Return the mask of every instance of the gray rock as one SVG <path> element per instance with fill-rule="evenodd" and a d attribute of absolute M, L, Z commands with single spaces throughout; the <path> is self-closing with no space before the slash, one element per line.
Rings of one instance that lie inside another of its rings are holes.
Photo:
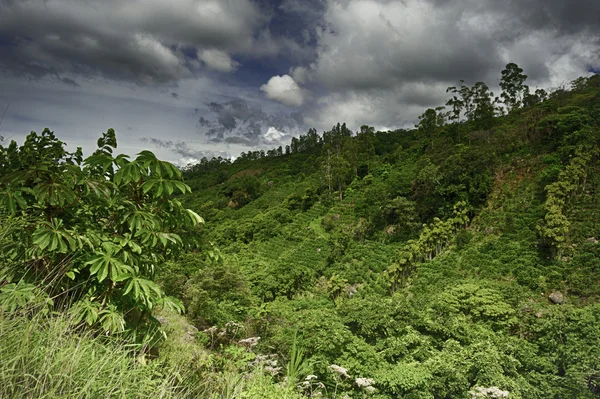
<path fill-rule="evenodd" d="M 196 327 L 190 324 L 186 324 L 188 325 L 185 325 L 185 334 L 183 337 L 184 341 L 189 342 L 194 342 L 196 338 L 199 331 Z"/>
<path fill-rule="evenodd" d="M 548 297 L 550 301 L 555 304 L 562 304 L 564 301 L 564 297 L 562 293 L 557 291 L 552 293 Z"/>

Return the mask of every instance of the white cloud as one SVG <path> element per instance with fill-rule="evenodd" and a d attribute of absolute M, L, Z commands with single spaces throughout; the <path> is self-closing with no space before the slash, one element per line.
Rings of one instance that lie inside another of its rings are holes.
<path fill-rule="evenodd" d="M 279 143 L 281 139 L 285 137 L 286 135 L 285 133 L 271 126 L 263 136 L 265 143 L 270 144 L 274 144 Z"/>
<path fill-rule="evenodd" d="M 216 71 L 229 73 L 235 71 L 239 65 L 239 64 L 230 57 L 226 52 L 214 49 L 208 50 L 202 50 L 198 52 L 198 57 L 208 68 Z"/>
<path fill-rule="evenodd" d="M 305 93 L 291 76 L 287 75 L 281 76 L 274 76 L 265 84 L 260 87 L 260 90 L 264 92 L 269 99 L 275 100 L 287 105 L 297 107 L 303 105 L 305 98 Z"/>

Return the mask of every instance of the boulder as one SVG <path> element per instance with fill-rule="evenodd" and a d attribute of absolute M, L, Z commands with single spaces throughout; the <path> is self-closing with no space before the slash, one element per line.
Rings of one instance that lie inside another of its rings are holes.
<path fill-rule="evenodd" d="M 549 298 L 550 301 L 555 304 L 562 304 L 564 301 L 564 297 L 562 293 L 558 291 L 551 293 L 548 298 Z"/>

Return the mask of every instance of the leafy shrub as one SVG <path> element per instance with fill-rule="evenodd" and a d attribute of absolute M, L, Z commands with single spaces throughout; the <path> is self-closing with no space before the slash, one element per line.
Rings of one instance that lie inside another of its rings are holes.
<path fill-rule="evenodd" d="M 153 280 L 157 267 L 166 260 L 195 245 L 193 229 L 204 220 L 194 212 L 183 207 L 173 194 L 191 192 L 182 179 L 181 172 L 172 164 L 158 160 L 150 151 L 142 151 L 133 161 L 126 155 L 111 155 L 117 145 L 114 131 L 110 129 L 98 141 L 98 150 L 83 161 L 80 149 L 73 153 L 66 152 L 64 144 L 47 128 L 40 136 L 32 132 L 20 147 L 13 141 L 7 148 L 0 146 L 0 213 L 2 217 L 22 215 L 24 228 L 11 228 L 5 235 L 6 263 L 2 265 L 2 274 L 8 283 L 25 282 L 43 287 L 61 307 L 71 305 L 71 312 L 77 321 L 90 325 L 99 324 L 106 333 L 122 332 L 127 325 L 134 327 L 152 319 L 150 310 L 157 305 L 181 309 L 180 301 L 165 296 L 162 290 Z"/>

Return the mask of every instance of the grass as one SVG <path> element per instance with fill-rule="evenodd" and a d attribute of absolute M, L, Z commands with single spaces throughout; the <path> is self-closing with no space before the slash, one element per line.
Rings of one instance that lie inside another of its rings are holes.
<path fill-rule="evenodd" d="M 126 341 L 104 336 L 96 336 L 89 332 L 75 331 L 67 316 L 63 314 L 29 316 L 19 312 L 7 313 L 0 310 L 0 398 L 72 399 L 77 398 L 144 398 L 269 399 L 300 399 L 292 386 L 275 384 L 272 378 L 260 369 L 252 371 L 237 368 L 230 364 L 222 369 L 215 369 L 208 352 L 199 344 L 188 338 L 183 338 L 187 324 L 181 316 L 169 315 L 167 328 L 168 338 L 159 348 L 159 359 L 149 360 L 137 356 L 136 346 Z"/>
<path fill-rule="evenodd" d="M 169 398 L 188 396 L 191 392 L 181 384 L 181 372 L 173 367 L 165 368 L 161 362 L 141 362 L 136 360 L 135 353 L 128 344 L 104 337 L 95 337 L 88 333 L 78 334 L 73 331 L 72 326 L 65 316 L 55 316 L 49 317 L 38 315 L 30 319 L 26 316 L 1 314 L 0 319 L 0 397 L 9 398 Z"/>

